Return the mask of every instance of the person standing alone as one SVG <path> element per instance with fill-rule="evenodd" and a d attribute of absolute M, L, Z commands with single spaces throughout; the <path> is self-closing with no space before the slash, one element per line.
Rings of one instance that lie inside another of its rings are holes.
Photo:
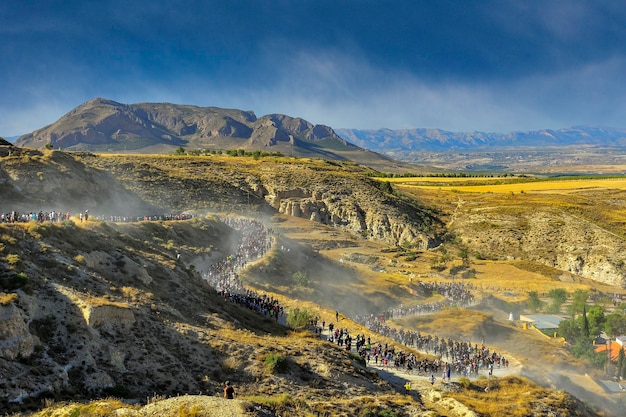
<path fill-rule="evenodd" d="M 234 397 L 234 389 L 228 380 L 225 382 L 224 393 L 224 398 L 229 399 L 233 399 Z"/>

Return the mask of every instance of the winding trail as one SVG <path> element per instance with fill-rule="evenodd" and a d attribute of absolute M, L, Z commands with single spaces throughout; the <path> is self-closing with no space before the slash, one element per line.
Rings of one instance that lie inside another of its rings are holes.
<path fill-rule="evenodd" d="M 470 417 L 477 416 L 474 412 L 461 403 L 446 395 L 447 391 L 453 390 L 453 382 L 457 382 L 461 376 L 455 373 L 451 375 L 450 380 L 443 380 L 442 375 L 409 373 L 404 369 L 397 368 L 393 366 L 386 366 L 371 360 L 365 365 L 368 369 L 375 370 L 382 379 L 388 382 L 400 392 L 406 392 L 405 384 L 409 382 L 411 387 L 409 395 L 429 409 L 436 410 L 441 416 L 464 417 Z M 233 263 L 227 268 L 215 272 L 213 283 L 216 287 L 230 281 L 230 275 L 235 273 L 270 253 L 270 249 L 275 242 L 271 234 L 259 229 L 260 222 L 253 222 L 255 227 L 244 227 L 247 222 L 233 223 L 232 219 L 225 219 L 228 224 L 242 232 L 242 240 L 238 253 L 228 257 L 239 261 Z M 493 367 L 491 377 L 486 369 L 479 369 L 478 374 L 471 375 L 470 379 L 483 378 L 494 378 L 521 373 L 522 364 L 508 354 L 509 367 Z M 257 246 L 263 250 L 250 250 L 249 240 L 257 240 L 259 234 L 263 236 L 265 243 Z M 318 333 L 321 339 L 329 341 L 330 332 L 327 325 Z M 278 321 L 282 326 L 287 326 L 286 317 L 282 313 Z M 357 355 L 355 344 L 352 342 L 350 353 Z M 393 344 L 409 348 L 396 340 Z M 238 287 L 238 291 L 245 291 L 244 287 Z M 248 248 L 245 254 L 241 253 L 244 248 Z M 257 236 L 248 236 L 247 233 L 252 233 Z M 373 330 L 369 330 L 376 334 L 380 334 Z M 204 279 L 209 280 L 207 274 Z M 420 352 L 426 354 L 429 352 Z"/>

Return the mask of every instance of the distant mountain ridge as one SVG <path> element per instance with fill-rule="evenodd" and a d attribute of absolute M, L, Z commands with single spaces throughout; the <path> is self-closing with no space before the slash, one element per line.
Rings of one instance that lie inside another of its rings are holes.
<path fill-rule="evenodd" d="M 264 151 L 281 153 L 285 155 L 307 157 L 319 157 L 327 159 L 351 159 L 355 153 L 374 159 L 382 160 L 386 158 L 355 146 L 339 136 L 329 126 L 315 125 L 303 119 L 279 114 L 271 114 L 257 118 L 253 111 L 161 103 L 124 104 L 102 98 L 95 98 L 77 107 L 52 124 L 20 137 L 16 142 L 17 146 L 39 149 L 49 147 L 56 149 L 104 152 L 168 153 L 180 147 L 190 150 L 199 149 L 218 150 L 241 149 L 248 151 Z"/>
<path fill-rule="evenodd" d="M 452 132 L 439 129 L 403 129 L 399 130 L 385 129 L 369 130 L 347 129 L 335 129 L 337 134 L 358 146 L 378 152 L 391 153 L 395 154 L 400 151 L 417 152 L 421 151 L 430 152 L 507 150 L 524 147 L 558 147 L 581 146 L 619 148 L 626 148 L 626 129 L 622 128 L 594 127 L 581 126 L 552 130 L 522 131 L 503 134 L 499 133 L 475 132 Z"/>
<path fill-rule="evenodd" d="M 380 129 L 376 130 L 336 129 L 323 125 L 315 125 L 303 119 L 280 114 L 271 114 L 258 117 L 251 111 L 166 103 L 150 103 L 124 104 L 102 98 L 95 98 L 77 107 L 52 124 L 20 137 L 14 142 L 16 146 L 38 149 L 45 148 L 106 153 L 172 154 L 176 149 L 220 151 L 240 149 L 251 152 L 256 151 L 281 154 L 289 156 L 335 160 L 349 160 L 385 172 L 404 172 L 416 169 L 428 172 L 439 169 L 496 169 L 521 170 L 536 169 L 537 164 L 545 165 L 547 151 L 557 152 L 551 159 L 571 159 L 572 155 L 582 150 L 600 155 L 608 155 L 605 149 L 626 149 L 626 129 L 584 126 L 511 133 L 465 132 L 452 132 L 439 129 Z M 510 158 L 512 152 L 533 150 L 538 151 L 538 155 Z M 513 161 L 531 161 L 532 165 L 512 166 Z M 485 158 L 484 154 L 499 152 L 501 156 Z M 444 159 L 426 155 L 448 155 Z M 605 165 L 616 161 L 601 160 Z M 565 150 L 570 153 L 566 156 L 561 153 Z M 457 155 L 452 161 L 449 155 Z M 483 155 L 477 161 L 475 155 Z"/>

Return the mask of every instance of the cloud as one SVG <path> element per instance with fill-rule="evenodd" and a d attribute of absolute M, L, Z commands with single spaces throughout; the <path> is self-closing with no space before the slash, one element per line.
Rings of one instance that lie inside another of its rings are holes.
<path fill-rule="evenodd" d="M 152 2 L 125 3 L 118 1 L 95 5 L 83 1 L 59 7 L 33 3 L 0 16 L 0 32 L 8 40 L 0 45 L 5 64 L 0 73 L 0 134 L 10 136 L 28 132 L 55 121 L 74 107 L 96 96 L 127 103 L 157 101 L 254 110 L 256 114 L 283 113 L 334 127 L 376 128 L 437 127 L 449 130 L 483 130 L 504 132 L 579 124 L 623 125 L 625 117 L 626 67 L 624 20 L 626 15 L 622 2 L 609 0 L 598 4 L 582 1 L 521 2 L 514 0 L 459 2 L 434 2 L 427 4 L 396 1 L 383 8 L 365 5 L 357 9 L 346 3 L 320 2 L 247 2 L 235 8 L 225 2 L 211 2 L 192 8 L 176 2 L 166 7 Z"/>
<path fill-rule="evenodd" d="M 288 60 L 282 55 L 280 72 L 270 84 L 234 92 L 236 97 L 258 111 L 283 113 L 304 118 L 314 123 L 325 124 L 335 127 L 382 128 L 436 127 L 451 130 L 475 130 L 504 132 L 562 127 L 579 124 L 604 124 L 618 126 L 624 115 L 622 99 L 626 83 L 615 86 L 612 80 L 621 79 L 626 72 L 626 63 L 619 57 L 558 72 L 545 74 L 533 74 L 515 79 L 476 82 L 423 80 L 408 71 L 383 70 L 372 65 L 361 56 L 346 56 L 335 50 L 314 50 L 295 54 Z M 235 99 L 232 104 L 236 106 L 242 104 Z"/>

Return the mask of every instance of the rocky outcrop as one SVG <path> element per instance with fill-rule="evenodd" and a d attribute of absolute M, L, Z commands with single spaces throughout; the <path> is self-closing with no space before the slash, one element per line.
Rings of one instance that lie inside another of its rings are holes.
<path fill-rule="evenodd" d="M 10 360 L 15 360 L 18 356 L 29 357 L 33 352 L 35 347 L 39 341 L 37 337 L 33 336 L 30 332 L 28 324 L 29 318 L 26 313 L 14 304 L 10 304 L 6 306 L 0 305 L 0 357 Z"/>
<path fill-rule="evenodd" d="M 400 245 L 404 242 L 410 242 L 415 248 L 427 249 L 439 244 L 438 219 L 427 215 L 423 211 L 402 202 L 389 195 L 385 195 L 377 189 L 356 182 L 346 189 L 353 192 L 347 192 L 323 185 L 311 185 L 311 188 L 275 188 L 268 184 L 264 185 L 267 192 L 265 199 L 273 207 L 281 213 L 314 221 L 342 229 L 363 237 L 384 242 L 391 245 Z"/>
<path fill-rule="evenodd" d="M 106 304 L 102 305 L 88 305 L 82 309 L 87 324 L 92 327 L 99 327 L 106 326 L 111 327 L 120 326 L 126 328 L 130 327 L 136 322 L 135 317 L 131 309 L 127 305 L 115 304 Z"/>
<path fill-rule="evenodd" d="M 478 253 L 484 257 L 496 259 L 523 259 L 533 261 L 586 278 L 612 285 L 626 287 L 626 242 L 624 238 L 581 218 L 556 209 L 546 208 L 540 211 L 530 212 L 523 210 L 509 210 L 509 214 L 498 208 L 486 208 L 481 210 L 460 210 L 455 217 L 451 228 L 471 249 L 473 253 Z"/>
<path fill-rule="evenodd" d="M 120 253 L 111 254 L 101 251 L 96 250 L 85 254 L 84 257 L 86 266 L 91 269 L 105 276 L 109 276 L 114 269 L 115 271 L 115 266 L 119 265 L 124 274 L 133 278 L 145 285 L 149 285 L 152 281 L 152 279 L 144 267 L 138 264 L 127 256 Z"/>

